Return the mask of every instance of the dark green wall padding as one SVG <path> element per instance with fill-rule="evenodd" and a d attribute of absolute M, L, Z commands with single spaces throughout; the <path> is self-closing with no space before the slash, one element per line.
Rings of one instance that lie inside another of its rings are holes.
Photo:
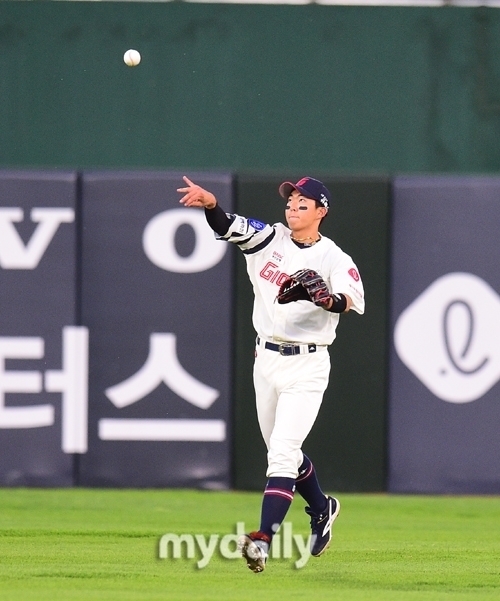
<path fill-rule="evenodd" d="M 336 339 L 330 349 L 332 368 L 330 381 L 318 419 L 303 448 L 314 462 L 321 482 L 326 490 L 357 491 L 385 491 L 386 468 L 385 429 L 388 296 L 389 209 L 390 183 L 385 178 L 343 179 L 324 179 L 334 198 L 331 213 L 323 223 L 321 232 L 334 240 L 355 259 L 362 276 L 366 294 L 366 313 L 362 316 L 352 313 L 341 317 Z M 252 377 L 255 334 L 251 321 L 253 295 L 242 254 L 238 253 L 236 260 L 235 363 L 234 436 L 235 441 L 233 475 L 235 488 L 259 490 L 265 485 L 266 451 L 257 423 Z M 247 176 L 239 178 L 237 186 L 237 210 L 243 215 L 272 223 L 283 220 L 285 202 L 278 195 L 278 186 L 286 177 L 263 178 Z M 292 182 L 306 174 L 292 174 Z"/>
<path fill-rule="evenodd" d="M 242 5 L 169 2 L 4 2 L 0 2 L 0 166 L 144 167 L 279 172 L 286 170 L 353 174 L 429 171 L 498 171 L 500 159 L 500 10 L 479 8 L 421 8 Z M 123 52 L 132 46 L 142 52 L 141 66 L 129 69 L 122 61 Z"/>

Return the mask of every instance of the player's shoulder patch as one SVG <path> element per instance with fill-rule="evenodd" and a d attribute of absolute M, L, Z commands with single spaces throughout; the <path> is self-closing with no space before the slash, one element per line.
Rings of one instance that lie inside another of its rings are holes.
<path fill-rule="evenodd" d="M 248 224 L 256 230 L 259 231 L 263 230 L 266 226 L 266 224 L 260 221 L 251 218 L 248 219 Z"/>
<path fill-rule="evenodd" d="M 361 279 L 360 278 L 358 271 L 354 268 L 352 268 L 348 270 L 348 274 L 357 282 Z"/>

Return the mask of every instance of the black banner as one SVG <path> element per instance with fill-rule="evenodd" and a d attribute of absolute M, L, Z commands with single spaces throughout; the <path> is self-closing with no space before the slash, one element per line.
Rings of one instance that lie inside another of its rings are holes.
<path fill-rule="evenodd" d="M 389 490 L 395 492 L 440 493 L 500 493 L 500 437 L 497 430 L 500 420 L 500 277 L 498 225 L 500 221 L 500 179 L 488 177 L 409 177 L 395 179 L 394 192 L 391 296 L 392 304 L 391 324 L 393 341 L 390 364 L 390 385 Z"/>
<path fill-rule="evenodd" d="M 10 486 L 64 486 L 73 484 L 73 453 L 85 452 L 87 447 L 87 330 L 75 326 L 77 310 L 75 292 L 77 274 L 76 247 L 76 216 L 77 174 L 72 172 L 0 171 L 0 484 Z"/>
<path fill-rule="evenodd" d="M 216 240 L 201 209 L 188 209 L 179 204 L 180 195 L 175 189 L 184 185 L 181 173 L 149 172 L 96 172 L 83 175 L 83 253 L 82 318 L 90 333 L 90 365 L 89 452 L 80 458 L 78 482 L 83 485 L 114 486 L 189 486 L 226 489 L 230 483 L 230 438 L 229 423 L 231 356 L 231 251 L 226 243 Z M 228 175 L 186 173 L 197 183 L 213 191 L 227 210 L 232 208 L 232 178 Z"/>

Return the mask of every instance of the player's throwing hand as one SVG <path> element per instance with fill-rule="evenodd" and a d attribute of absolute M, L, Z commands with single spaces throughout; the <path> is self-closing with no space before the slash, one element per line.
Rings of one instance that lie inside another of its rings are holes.
<path fill-rule="evenodd" d="M 185 195 L 178 201 L 188 207 L 203 207 L 209 209 L 211 209 L 215 207 L 217 203 L 215 196 L 210 192 L 204 189 L 190 180 L 190 179 L 183 175 L 183 179 L 186 183 L 187 187 L 177 189 L 177 191 Z"/>

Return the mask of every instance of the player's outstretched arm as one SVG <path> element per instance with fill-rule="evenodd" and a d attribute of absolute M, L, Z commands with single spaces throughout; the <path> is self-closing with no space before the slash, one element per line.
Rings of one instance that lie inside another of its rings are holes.
<path fill-rule="evenodd" d="M 203 207 L 207 209 L 212 209 L 216 207 L 217 201 L 213 193 L 206 190 L 193 182 L 185 176 L 182 177 L 187 186 L 182 188 L 178 188 L 177 191 L 183 195 L 179 202 L 187 207 Z"/>

